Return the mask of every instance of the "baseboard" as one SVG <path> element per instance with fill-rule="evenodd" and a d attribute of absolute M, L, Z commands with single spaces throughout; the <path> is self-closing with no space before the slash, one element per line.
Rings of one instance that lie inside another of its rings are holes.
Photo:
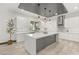
<path fill-rule="evenodd" d="M 8 44 L 8 41 L 0 43 L 0 45 L 7 44 Z M 16 42 L 16 40 L 12 40 L 12 42 Z"/>

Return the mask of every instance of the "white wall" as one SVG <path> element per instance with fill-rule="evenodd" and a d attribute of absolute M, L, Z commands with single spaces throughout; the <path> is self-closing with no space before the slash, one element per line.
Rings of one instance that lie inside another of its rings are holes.
<path fill-rule="evenodd" d="M 28 33 L 29 31 L 29 27 L 30 21 L 26 16 L 26 18 L 21 16 L 17 16 L 17 32 L 21 32 Z"/>
<path fill-rule="evenodd" d="M 43 20 L 44 18 L 38 20 L 37 16 L 36 18 L 33 18 L 33 15 L 32 17 L 30 16 L 25 16 L 25 17 L 21 14 L 17 16 L 17 31 L 19 32 L 23 32 L 24 34 L 24 32 L 28 33 L 29 31 L 30 25 L 30 21 L 34 20 L 35 21 L 40 21 L 40 31 L 43 31 L 45 27 L 46 29 L 47 27 L 47 31 L 50 32 L 56 32 L 57 30 L 57 17 L 54 17 L 50 18 L 51 20 L 50 22 L 48 17 L 47 19 L 49 20 L 45 23 Z M 29 15 L 30 15 L 30 14 L 29 13 Z M 34 14 L 34 16 L 35 16 L 35 15 Z"/>
<path fill-rule="evenodd" d="M 59 34 L 59 38 L 69 40 L 79 42 L 79 17 L 77 16 L 73 17 L 67 18 L 65 20 L 65 26 L 67 30 L 68 28 L 69 32 L 64 32 Z"/>
<path fill-rule="evenodd" d="M 16 15 L 14 15 L 15 13 L 14 14 L 15 11 L 13 10 L 17 10 L 16 9 L 18 5 L 19 4 L 14 3 L 12 4 L 4 3 L 0 3 L 0 42 L 7 41 L 9 38 L 9 36 L 7 32 L 6 33 L 7 25 L 8 20 L 9 20 Z"/>
<path fill-rule="evenodd" d="M 77 16 L 75 17 L 73 17 L 65 19 L 65 27 L 70 31 L 68 32 L 75 33 L 79 33 L 79 17 Z"/>

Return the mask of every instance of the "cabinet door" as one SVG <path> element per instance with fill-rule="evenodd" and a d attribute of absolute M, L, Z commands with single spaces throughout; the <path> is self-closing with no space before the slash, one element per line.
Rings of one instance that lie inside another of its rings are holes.
<path fill-rule="evenodd" d="M 42 49 L 55 42 L 56 42 L 56 35 L 53 35 L 45 37 L 38 39 L 37 38 L 36 44 L 36 48 L 37 52 L 38 52 Z"/>

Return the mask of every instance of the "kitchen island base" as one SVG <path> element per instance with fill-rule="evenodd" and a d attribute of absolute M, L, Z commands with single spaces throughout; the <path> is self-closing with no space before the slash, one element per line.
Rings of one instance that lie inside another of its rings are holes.
<path fill-rule="evenodd" d="M 57 33 L 55 34 L 56 33 L 42 37 L 38 38 L 34 38 L 30 36 L 26 35 L 26 39 L 24 44 L 26 44 L 24 46 L 26 50 L 27 50 L 29 54 L 34 55 L 35 55 L 40 51 L 51 44 L 56 42 L 58 38 L 58 34 Z"/>

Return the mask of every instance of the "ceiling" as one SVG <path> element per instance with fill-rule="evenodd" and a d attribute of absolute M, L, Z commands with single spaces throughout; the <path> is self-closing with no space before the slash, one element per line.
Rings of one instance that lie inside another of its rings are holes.
<path fill-rule="evenodd" d="M 62 3 L 20 3 L 18 7 L 18 8 L 23 9 L 29 11 L 33 13 L 35 13 L 42 16 L 49 17 L 61 14 L 67 13 L 67 10 Z"/>
<path fill-rule="evenodd" d="M 63 4 L 70 14 L 71 13 L 79 10 L 79 3 L 63 3 Z"/>
<path fill-rule="evenodd" d="M 61 14 L 67 13 L 75 15 L 75 14 L 79 14 L 79 3 L 0 3 L 0 7 L 1 9 L 0 10 L 8 10 L 14 13 L 15 11 L 18 12 L 16 11 L 18 7 L 19 9 L 20 7 L 20 9 L 29 11 L 36 14 L 49 17 Z M 46 8 L 46 11 L 43 9 Z M 49 14 L 50 9 L 51 11 Z M 40 5 L 40 6 L 39 7 L 39 5 Z M 45 14 L 46 14 L 46 15 L 45 16 Z"/>

